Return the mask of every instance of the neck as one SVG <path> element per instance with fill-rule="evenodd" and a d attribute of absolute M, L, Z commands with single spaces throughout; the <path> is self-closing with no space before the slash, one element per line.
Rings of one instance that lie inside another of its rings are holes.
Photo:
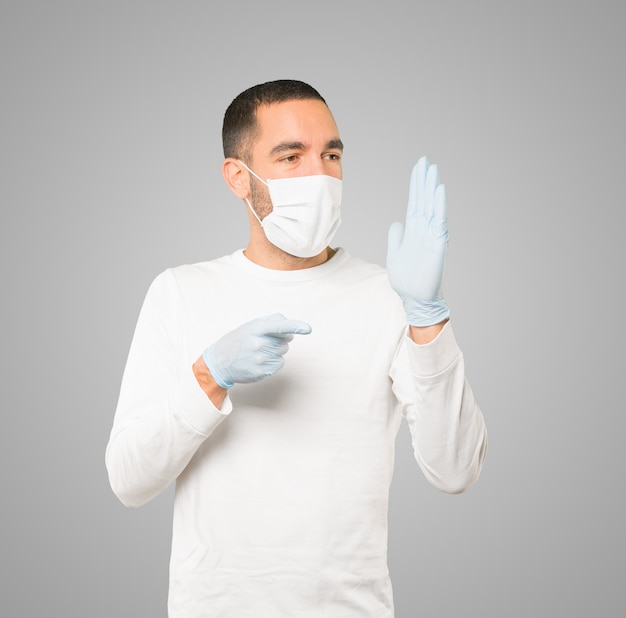
<path fill-rule="evenodd" d="M 250 260 L 260 266 L 274 270 L 299 270 L 314 267 L 322 264 L 332 258 L 336 251 L 327 246 L 320 254 L 309 258 L 303 258 L 291 255 L 285 252 L 268 242 L 267 246 L 261 247 L 251 242 L 244 251 L 244 255 Z"/>

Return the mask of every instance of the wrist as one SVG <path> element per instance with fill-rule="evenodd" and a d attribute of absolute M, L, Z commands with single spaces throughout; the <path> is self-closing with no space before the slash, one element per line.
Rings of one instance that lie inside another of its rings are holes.
<path fill-rule="evenodd" d="M 427 327 L 440 324 L 449 318 L 450 314 L 450 310 L 442 296 L 430 301 L 420 301 L 409 298 L 404 298 L 403 303 L 407 318 L 407 322 L 414 327 Z"/>
<path fill-rule="evenodd" d="M 213 380 L 223 389 L 227 389 L 233 386 L 233 382 L 226 379 L 216 369 L 217 364 L 215 361 L 213 353 L 213 348 L 212 346 L 204 350 L 202 357 L 205 365 Z"/>
<path fill-rule="evenodd" d="M 447 317 L 445 320 L 437 324 L 421 327 L 409 325 L 409 334 L 414 343 L 421 345 L 427 344 L 433 341 L 440 333 L 445 325 L 449 320 Z"/>
<path fill-rule="evenodd" d="M 199 385 L 215 406 L 216 408 L 220 408 L 227 394 L 227 389 L 221 386 L 216 381 L 209 370 L 202 356 L 200 356 L 192 366 L 193 373 Z"/>

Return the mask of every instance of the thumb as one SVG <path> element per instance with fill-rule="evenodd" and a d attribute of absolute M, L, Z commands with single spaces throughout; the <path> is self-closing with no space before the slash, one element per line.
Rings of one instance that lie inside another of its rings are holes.
<path fill-rule="evenodd" d="M 404 233 L 404 224 L 400 222 L 395 222 L 391 224 L 388 233 L 388 255 L 395 251 L 399 249 Z"/>
<path fill-rule="evenodd" d="M 283 318 L 279 320 L 273 320 L 271 324 L 268 324 L 263 334 L 269 336 L 277 336 L 297 334 L 311 334 L 312 328 L 306 321 Z"/>
<path fill-rule="evenodd" d="M 304 321 L 300 320 L 286 320 L 279 334 L 289 333 L 298 334 L 309 334 L 313 331 L 311 325 Z"/>

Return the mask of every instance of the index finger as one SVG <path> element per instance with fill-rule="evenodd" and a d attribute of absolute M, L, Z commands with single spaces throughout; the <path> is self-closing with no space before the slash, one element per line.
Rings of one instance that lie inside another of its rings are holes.
<path fill-rule="evenodd" d="M 428 165 L 428 159 L 423 155 L 414 166 L 411 173 L 407 211 L 407 221 L 415 215 L 424 213 L 425 186 L 426 182 L 426 176 Z"/>

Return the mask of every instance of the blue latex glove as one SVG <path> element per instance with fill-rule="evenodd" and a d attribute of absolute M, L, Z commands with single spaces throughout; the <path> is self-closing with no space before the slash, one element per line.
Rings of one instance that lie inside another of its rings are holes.
<path fill-rule="evenodd" d="M 406 312 L 409 324 L 416 326 L 430 326 L 441 322 L 449 316 L 450 312 L 441 293 L 441 289 L 448 238 L 446 208 L 445 185 L 439 184 L 438 165 L 430 165 L 425 157 L 421 157 L 412 170 L 405 225 L 397 221 L 390 226 L 388 237 L 387 270 L 391 285 L 401 298 Z"/>
<path fill-rule="evenodd" d="M 256 382 L 277 372 L 284 364 L 284 355 L 288 350 L 288 344 L 296 334 L 307 334 L 311 332 L 311 325 L 299 320 L 289 320 L 279 313 L 259 318 L 246 323 L 225 335 L 203 352 L 203 359 L 216 383 L 223 388 L 230 388 L 235 383 L 247 383 Z"/>

